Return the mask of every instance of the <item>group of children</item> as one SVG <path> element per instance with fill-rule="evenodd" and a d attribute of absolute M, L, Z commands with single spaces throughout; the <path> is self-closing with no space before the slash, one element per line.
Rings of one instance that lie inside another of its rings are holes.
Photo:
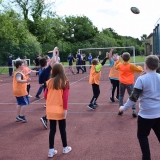
<path fill-rule="evenodd" d="M 98 105 L 97 100 L 100 94 L 99 84 L 101 76 L 101 70 L 106 61 L 109 60 L 110 62 L 110 69 L 109 78 L 112 86 L 111 88 L 110 101 L 115 103 L 115 99 L 119 100 L 119 110 L 118 115 L 122 115 L 124 111 L 131 107 L 132 107 L 132 113 L 133 117 L 137 117 L 135 105 L 136 101 L 140 99 L 139 107 L 140 109 L 138 115 L 138 129 L 137 133 L 140 145 L 142 152 L 142 160 L 150 160 L 150 153 L 148 141 L 148 136 L 151 129 L 153 129 L 160 143 L 160 108 L 159 104 L 160 100 L 160 92 L 159 94 L 160 86 L 160 75 L 156 71 L 159 65 L 159 60 L 156 56 L 152 55 L 147 57 L 145 63 L 144 69 L 145 69 L 145 75 L 144 73 L 142 67 L 129 63 L 130 55 L 128 52 L 123 53 L 121 57 L 116 54 L 112 54 L 114 48 L 111 48 L 110 52 L 105 54 L 107 55 L 101 63 L 100 63 L 98 59 L 92 59 L 92 66 L 90 70 L 89 84 L 92 84 L 93 95 L 92 99 L 87 107 L 93 110 L 95 110 Z M 58 120 L 63 147 L 63 153 L 68 153 L 73 149 L 67 145 L 66 130 L 66 120 L 68 105 L 69 83 L 65 74 L 64 69 L 62 65 L 56 62 L 58 55 L 58 48 L 54 47 L 53 56 L 51 60 L 47 63 L 46 59 L 40 59 L 40 65 L 44 67 L 39 77 L 39 83 L 43 88 L 46 92 L 47 96 L 46 101 L 46 114 L 41 120 L 46 129 L 47 127 L 47 120 L 51 121 L 50 122 L 49 147 L 48 157 L 53 157 L 57 152 L 54 147 L 54 138 L 56 131 L 56 123 Z M 17 114 L 16 121 L 28 122 L 25 116 L 25 109 L 29 102 L 28 93 L 29 95 L 29 83 L 31 79 L 25 76 L 24 72 L 21 71 L 24 70 L 24 64 L 20 61 L 16 61 L 16 70 L 13 77 L 13 93 L 16 98 L 17 102 Z M 126 88 L 130 97 L 124 105 L 123 103 L 124 95 Z M 136 72 L 144 74 L 139 77 L 136 82 L 134 87 L 134 74 Z M 117 87 L 117 93 L 115 97 L 114 96 Z M 31 70 L 27 72 L 30 74 Z"/>

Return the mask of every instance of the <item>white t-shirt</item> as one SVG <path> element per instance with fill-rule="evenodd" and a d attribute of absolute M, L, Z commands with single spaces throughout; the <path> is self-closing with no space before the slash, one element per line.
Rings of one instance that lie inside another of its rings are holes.
<path fill-rule="evenodd" d="M 60 57 L 58 57 L 56 61 L 56 63 L 60 63 Z"/>

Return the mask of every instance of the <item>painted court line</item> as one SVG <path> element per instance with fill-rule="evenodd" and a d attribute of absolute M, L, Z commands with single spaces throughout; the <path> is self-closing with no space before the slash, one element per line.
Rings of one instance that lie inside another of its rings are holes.
<path fill-rule="evenodd" d="M 114 106 L 112 105 L 118 105 L 118 103 L 114 103 L 114 104 L 113 103 L 109 104 L 105 103 L 98 103 L 99 106 L 106 105 L 107 106 L 111 105 Z M 67 103 L 70 105 L 88 105 L 88 103 Z M 35 103 L 36 101 L 40 101 L 38 100 L 35 101 L 29 104 L 32 105 L 30 104 L 38 105 L 45 104 L 45 102 L 43 103 Z M 1 105 L 13 105 L 14 104 L 14 105 L 18 103 L 1 103 L 0 104 Z"/>

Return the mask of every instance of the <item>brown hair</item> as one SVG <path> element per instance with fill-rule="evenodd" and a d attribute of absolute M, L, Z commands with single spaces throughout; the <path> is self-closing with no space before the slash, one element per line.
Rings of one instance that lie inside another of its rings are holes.
<path fill-rule="evenodd" d="M 126 62 L 130 60 L 130 54 L 128 52 L 124 52 L 122 55 L 123 62 L 124 61 Z"/>
<path fill-rule="evenodd" d="M 93 65 L 97 65 L 99 63 L 97 59 L 93 59 L 92 62 Z"/>
<path fill-rule="evenodd" d="M 154 70 L 156 70 L 158 68 L 159 64 L 159 58 L 155 55 L 149 55 L 148 57 L 147 55 L 145 62 L 149 69 Z"/>
<path fill-rule="evenodd" d="M 63 64 L 57 63 L 53 65 L 52 71 L 51 78 L 53 78 L 53 89 L 59 90 L 57 89 L 63 89 L 63 91 L 66 87 L 66 81 L 68 85 L 68 89 L 69 87 L 69 81 L 68 81 L 64 71 L 64 67 L 61 65 Z"/>

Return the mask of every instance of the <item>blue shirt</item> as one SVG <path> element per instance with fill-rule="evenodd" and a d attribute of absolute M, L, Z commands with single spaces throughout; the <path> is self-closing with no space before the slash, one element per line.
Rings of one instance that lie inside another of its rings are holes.
<path fill-rule="evenodd" d="M 74 57 L 72 56 L 68 56 L 67 60 L 68 60 L 70 66 L 71 64 L 72 66 L 73 62 Z"/>
<path fill-rule="evenodd" d="M 46 81 L 49 80 L 51 71 L 52 69 L 53 68 L 49 65 L 47 68 L 43 69 L 40 75 L 39 76 L 39 84 L 44 84 L 44 87 L 46 87 Z"/>
<path fill-rule="evenodd" d="M 78 65 L 81 65 L 81 55 L 79 54 L 77 54 L 78 62 L 77 60 Z"/>
<path fill-rule="evenodd" d="M 88 58 L 89 62 L 92 62 L 92 55 L 89 55 Z"/>

